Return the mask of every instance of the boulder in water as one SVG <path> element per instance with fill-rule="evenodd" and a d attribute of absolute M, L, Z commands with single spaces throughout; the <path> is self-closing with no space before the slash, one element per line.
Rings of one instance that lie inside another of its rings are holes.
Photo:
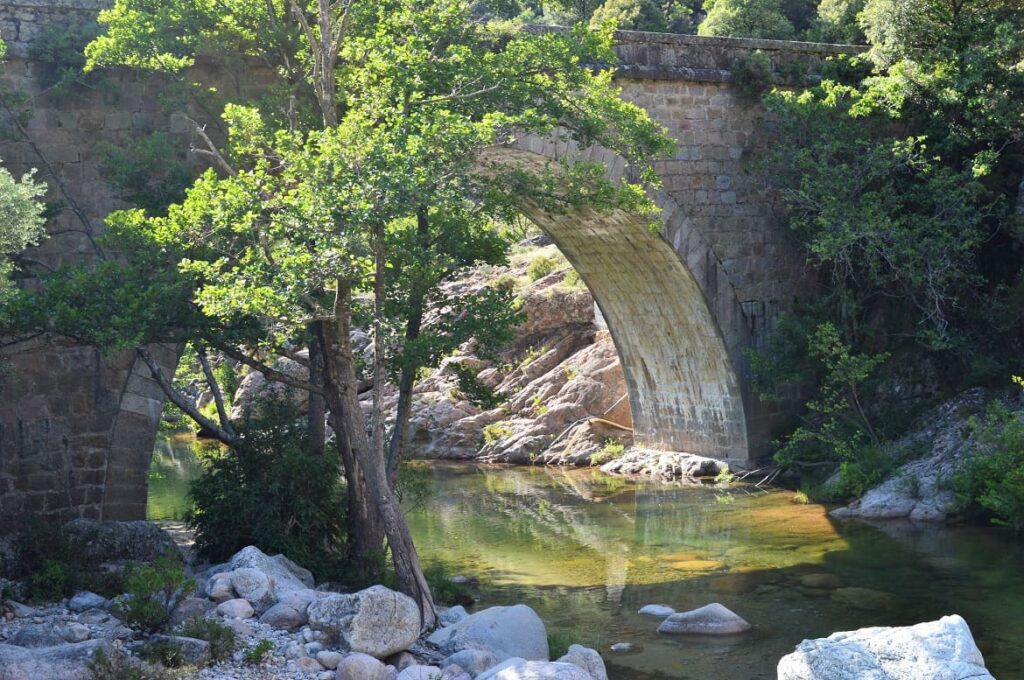
<path fill-rule="evenodd" d="M 657 629 L 659 633 L 674 634 L 715 635 L 725 635 L 741 633 L 751 629 L 751 625 L 741 617 L 719 603 L 713 603 L 694 610 L 674 614 L 668 617 Z"/>

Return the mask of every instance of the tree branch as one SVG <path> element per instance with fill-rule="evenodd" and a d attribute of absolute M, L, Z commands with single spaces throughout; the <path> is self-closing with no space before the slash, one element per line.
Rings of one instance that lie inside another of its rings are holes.
<path fill-rule="evenodd" d="M 205 430 L 213 433 L 216 438 L 226 444 L 231 445 L 236 442 L 236 437 L 222 428 L 216 423 L 199 412 L 194 403 L 176 390 L 171 382 L 167 379 L 162 370 L 153 358 L 149 351 L 142 347 L 136 348 L 136 354 L 149 368 L 153 378 L 158 384 L 171 402 L 190 417 Z"/>
<path fill-rule="evenodd" d="M 208 385 L 213 395 L 219 418 L 221 425 L 226 432 L 233 436 L 237 436 L 233 426 L 230 421 L 225 407 L 223 395 L 218 382 L 215 377 L 209 363 L 207 356 L 205 347 L 201 346 L 196 348 L 198 357 Z"/>
<path fill-rule="evenodd" d="M 280 371 L 270 367 L 242 352 L 230 348 L 220 347 L 221 351 L 228 356 L 248 366 L 261 373 L 269 380 L 280 383 L 293 388 L 316 394 L 324 394 L 324 389 L 307 381 L 295 379 Z"/>

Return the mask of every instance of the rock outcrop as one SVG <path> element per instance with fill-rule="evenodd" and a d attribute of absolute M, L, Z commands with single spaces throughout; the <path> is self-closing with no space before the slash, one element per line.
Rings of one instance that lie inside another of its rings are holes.
<path fill-rule="evenodd" d="M 867 678 L 884 678 L 888 680 L 995 680 L 986 669 L 982 655 L 974 641 L 967 623 L 960 616 L 952 615 L 939 620 L 906 627 L 878 627 L 835 633 L 827 638 L 803 641 L 794 652 L 784 657 L 778 664 L 778 680 L 863 680 Z"/>
<path fill-rule="evenodd" d="M 442 654 L 451 655 L 464 650 L 472 649 L 490 652 L 499 662 L 512 658 L 540 661 L 548 661 L 549 655 L 547 636 L 544 624 L 534 610 L 524 604 L 507 607 L 493 607 L 473 614 L 452 625 L 439 629 L 429 636 L 428 641 L 438 647 Z"/>
<path fill-rule="evenodd" d="M 348 649 L 381 659 L 406 649 L 420 636 L 420 614 L 418 606 L 412 598 L 379 585 L 351 594 L 331 594 L 312 603 L 308 609 L 309 624 L 314 629 L 324 632 L 333 639 L 343 642 Z"/>
<path fill-rule="evenodd" d="M 968 418 L 981 413 L 994 396 L 982 387 L 967 391 L 931 410 L 917 420 L 917 425 L 895 446 L 920 448 L 925 451 L 924 456 L 903 465 L 887 479 L 847 506 L 833 510 L 830 514 L 837 518 L 884 519 L 905 519 L 927 521 L 944 521 L 955 509 L 955 494 L 946 482 L 972 455 L 985 455 L 970 435 Z"/>

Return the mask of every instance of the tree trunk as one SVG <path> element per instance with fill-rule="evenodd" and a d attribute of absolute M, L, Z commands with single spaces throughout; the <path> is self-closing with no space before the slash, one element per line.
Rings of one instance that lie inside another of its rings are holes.
<path fill-rule="evenodd" d="M 407 448 L 413 391 L 418 365 L 404 364 L 400 375 L 395 424 L 389 444 L 387 458 L 387 473 L 389 483 L 392 489 L 396 488 L 399 466 Z M 409 317 L 406 323 L 405 338 L 406 342 L 414 341 L 419 337 L 423 321 L 426 295 L 422 285 L 416 285 L 410 296 Z M 429 219 L 426 209 L 422 208 L 417 212 L 417 232 L 421 248 L 425 250 L 429 247 Z"/>
<path fill-rule="evenodd" d="M 335 432 L 337 448 L 341 458 L 346 479 L 348 511 L 347 525 L 349 553 L 354 564 L 368 576 L 378 570 L 384 555 L 384 532 L 379 513 L 367 492 L 367 487 L 361 466 L 354 452 L 351 433 L 359 434 L 360 428 L 365 439 L 365 426 L 361 425 L 362 417 L 356 400 L 356 417 L 352 418 L 346 407 L 346 402 L 343 397 L 344 383 L 340 379 L 344 371 L 337 359 L 348 349 L 348 337 L 346 333 L 343 340 L 338 337 L 336 328 L 330 324 L 320 324 L 319 329 L 323 361 L 325 394 L 331 425 Z"/>
<path fill-rule="evenodd" d="M 322 395 L 310 391 L 308 406 L 308 434 L 311 446 L 318 453 L 323 453 L 326 436 L 325 418 L 326 414 L 326 402 Z M 318 326 L 321 322 L 309 323 L 309 339 L 308 343 L 309 359 L 309 379 L 311 384 L 322 388 L 324 384 L 323 367 L 323 353 Z"/>
<path fill-rule="evenodd" d="M 384 336 L 385 275 L 385 248 L 383 225 L 377 225 L 374 231 L 375 274 L 374 297 L 374 377 L 372 449 L 357 449 L 357 454 L 366 459 L 364 466 L 369 490 L 379 509 L 391 552 L 399 589 L 414 599 L 420 607 L 422 629 L 433 629 L 437 622 L 437 615 L 430 588 L 423 573 L 408 526 L 396 495 L 388 477 L 388 469 L 385 457 L 385 419 L 383 407 L 384 364 L 386 350 Z"/>

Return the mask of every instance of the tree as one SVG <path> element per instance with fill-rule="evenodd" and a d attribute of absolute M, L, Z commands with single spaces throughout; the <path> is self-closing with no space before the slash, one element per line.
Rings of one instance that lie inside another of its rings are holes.
<path fill-rule="evenodd" d="M 795 36 L 795 28 L 783 12 L 779 0 L 707 0 L 704 6 L 707 11 L 707 17 L 698 26 L 698 34 L 705 36 L 722 36 L 789 40 Z"/>
<path fill-rule="evenodd" d="M 436 619 L 427 585 L 392 485 L 408 417 L 408 402 L 418 367 L 435 363 L 458 343 L 499 333 L 516 314 L 501 291 L 450 297 L 439 286 L 471 263 L 502 261 L 507 246 L 498 225 L 513 220 L 526 207 L 562 212 L 578 205 L 654 213 L 642 183 L 610 183 L 603 169 L 569 155 L 559 164 L 522 167 L 499 152 L 523 133 L 554 137 L 583 146 L 598 143 L 622 155 L 644 183 L 656 181 L 648 159 L 672 148 L 660 128 L 640 109 L 619 99 L 610 71 L 593 72 L 586 64 L 613 63 L 612 37 L 607 30 L 505 32 L 473 20 L 468 2 L 393 0 L 324 0 L 308 7 L 297 2 L 178 0 L 157 5 L 145 0 L 120 0 L 100 17 L 106 32 L 88 47 L 89 63 L 155 71 L 187 82 L 186 70 L 200 54 L 246 55 L 272 67 L 277 84 L 255 100 L 226 103 L 222 115 L 196 124 L 196 151 L 211 162 L 180 204 L 171 206 L 164 217 L 126 210 L 108 218 L 112 234 L 130 256 L 122 277 L 108 277 L 106 294 L 88 272 L 59 272 L 47 288 L 21 309 L 45 309 L 34 325 L 87 341 L 101 332 L 73 312 L 66 300 L 86 298 L 83 291 L 111 298 L 109 280 L 126 283 L 120 294 L 145 287 L 147 269 L 162 273 L 171 292 L 169 323 L 131 327 L 130 320 L 107 343 L 141 343 L 177 337 L 213 347 L 265 375 L 324 398 L 329 409 L 351 501 L 349 520 L 359 530 L 351 535 L 353 553 L 367 560 L 387 540 L 399 586 L 421 605 L 424 626 L 431 627 Z M 267 353 L 296 357 L 294 348 L 313 339 L 321 350 L 322 383 L 289 379 L 263 360 Z M 369 429 L 360 404 L 358 363 L 349 338 L 356 323 L 373 330 L 372 379 L 375 389 Z M 404 399 L 389 444 L 381 388 L 388 376 L 397 380 Z M 206 418 L 224 439 L 239 436 Z M 150 360 L 159 383 L 170 385 Z M 165 261 L 161 269 L 146 258 Z"/>
<path fill-rule="evenodd" d="M 28 247 L 36 244 L 43 235 L 44 207 L 38 200 L 46 191 L 45 185 L 34 181 L 33 173 L 26 173 L 18 180 L 0 166 L 0 302 L 4 301 L 15 291 L 10 278 L 16 266 L 14 257 Z M 6 45 L 0 40 L 0 62 L 6 53 Z"/>
<path fill-rule="evenodd" d="M 668 19 L 662 7 L 654 0 L 607 0 L 593 12 L 590 20 L 592 25 L 599 25 L 604 22 L 611 21 L 621 30 L 636 30 L 643 31 L 664 32 L 668 31 Z"/>

